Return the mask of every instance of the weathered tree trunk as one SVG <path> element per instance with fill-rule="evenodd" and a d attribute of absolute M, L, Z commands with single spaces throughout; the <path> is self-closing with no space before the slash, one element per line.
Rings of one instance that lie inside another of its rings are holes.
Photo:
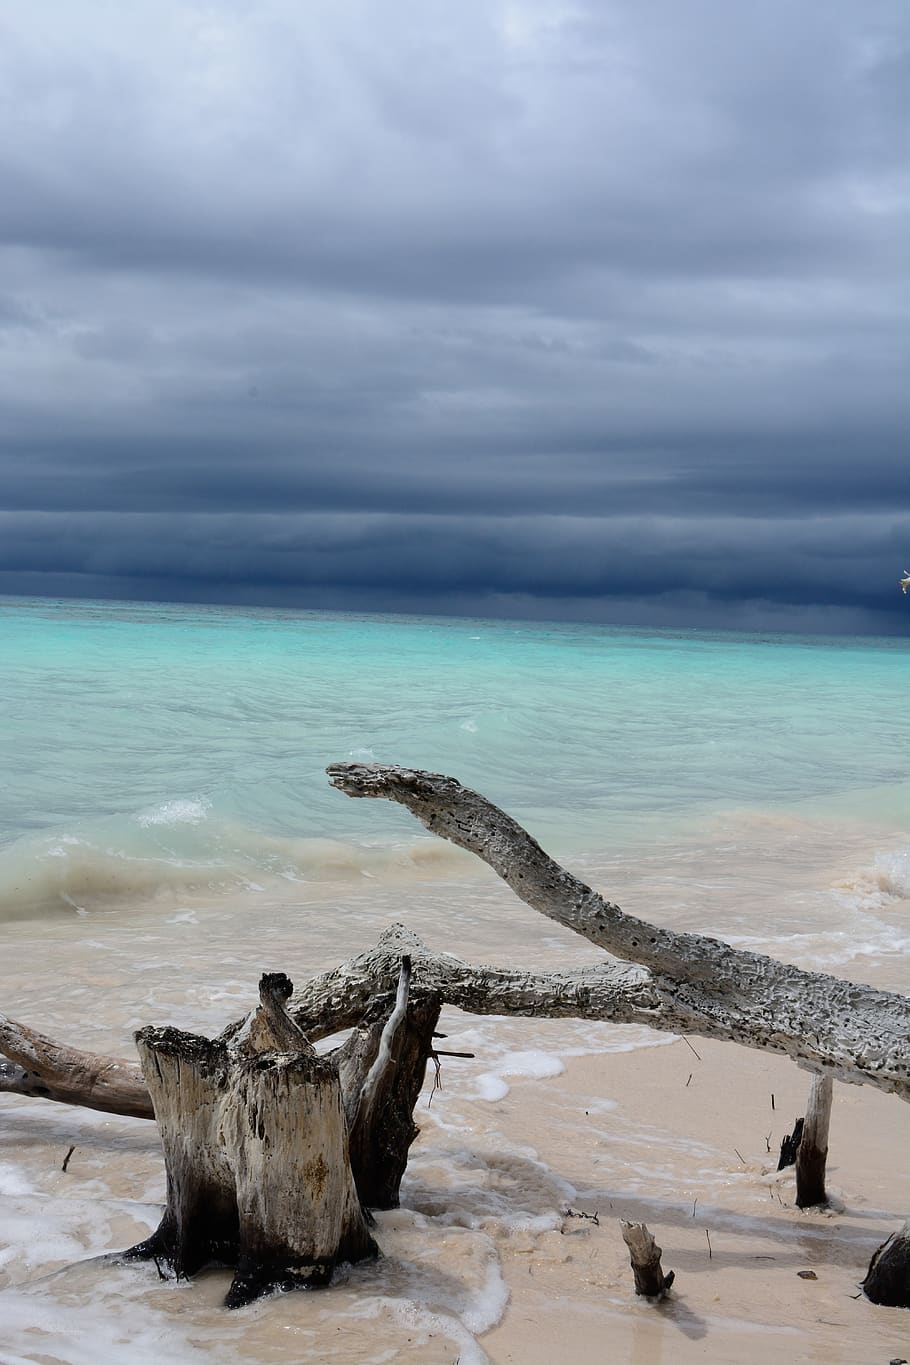
<path fill-rule="evenodd" d="M 146 1028 L 137 1033 L 137 1045 L 162 1138 L 167 1176 L 167 1208 L 161 1224 L 153 1236 L 126 1254 L 131 1259 L 152 1258 L 168 1263 L 179 1276 L 191 1276 L 210 1261 L 236 1266 L 226 1305 L 237 1308 L 271 1290 L 325 1285 L 339 1261 L 355 1261 L 377 1254 L 351 1174 L 343 1099 L 337 1066 L 331 1057 L 319 1057 L 297 1026 L 277 1005 L 290 995 L 290 982 L 279 976 L 265 976 L 260 984 L 261 1006 L 251 1027 L 232 1045 L 166 1028 Z"/>
<path fill-rule="evenodd" d="M 621 1220 L 622 1236 L 629 1250 L 636 1294 L 654 1299 L 664 1298 L 675 1280 L 675 1271 L 664 1274 L 661 1264 L 662 1249 L 658 1245 L 646 1225 Z"/>
<path fill-rule="evenodd" d="M 907 1220 L 898 1233 L 892 1235 L 874 1254 L 861 1287 L 868 1298 L 877 1304 L 897 1307 L 910 1308 L 910 1220 Z"/>
<path fill-rule="evenodd" d="M 833 1081 L 830 1075 L 817 1075 L 813 1078 L 796 1159 L 796 1202 L 798 1207 L 804 1208 L 827 1204 L 825 1183 L 828 1139 L 833 1092 Z"/>

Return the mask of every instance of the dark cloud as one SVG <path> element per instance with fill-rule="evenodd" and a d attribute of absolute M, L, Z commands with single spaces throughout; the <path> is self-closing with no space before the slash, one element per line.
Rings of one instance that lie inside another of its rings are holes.
<path fill-rule="evenodd" d="M 0 177 L 0 590 L 435 610 L 848 630 L 906 630 L 895 580 L 910 555 L 906 297 L 909 22 L 903 0 L 811 0 L 748 6 L 717 0 L 597 0 L 386 4 L 351 3 L 145 3 L 92 13 L 51 0 L 0 20 Z"/>

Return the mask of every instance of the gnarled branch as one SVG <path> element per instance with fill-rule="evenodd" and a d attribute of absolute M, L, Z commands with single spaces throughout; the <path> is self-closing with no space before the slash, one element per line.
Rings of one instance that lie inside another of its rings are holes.
<path fill-rule="evenodd" d="M 615 956 L 647 967 L 658 1004 L 652 1019 L 653 1027 L 722 1038 L 791 1056 L 797 1062 L 851 1083 L 867 1083 L 910 1100 L 910 998 L 797 968 L 703 935 L 675 933 L 628 915 L 556 863 L 520 825 L 484 797 L 445 775 L 378 764 L 338 763 L 326 769 L 333 785 L 350 796 L 389 799 L 408 808 L 428 829 L 480 857 L 532 908 L 573 930 Z"/>
<path fill-rule="evenodd" d="M 552 860 L 524 829 L 485 798 L 443 775 L 381 765 L 337 764 L 328 769 L 332 784 L 349 795 L 386 798 L 404 805 L 431 830 L 486 860 L 526 903 L 614 955 L 595 967 L 570 972 L 534 973 L 467 964 L 450 955 L 433 953 L 403 925 L 387 930 L 374 948 L 310 981 L 288 1001 L 290 1018 L 311 1042 L 359 1023 L 376 993 L 396 990 L 402 955 L 410 956 L 414 986 L 439 993 L 444 1002 L 474 1013 L 575 1018 L 642 1024 L 664 1031 L 699 1034 L 788 1055 L 798 1063 L 835 1079 L 866 1084 L 910 1100 L 910 1000 L 905 996 L 803 970 L 703 935 L 675 933 L 625 914 Z M 0 1091 L 35 1095 L 119 1113 L 153 1117 L 139 1068 L 121 1059 L 79 1052 L 0 1016 L 0 1052 L 16 1065 L 0 1068 Z M 228 1044 L 246 1030 L 264 1028 L 262 1009 L 224 1031 Z M 286 1033 L 290 1020 L 275 1025 Z"/>

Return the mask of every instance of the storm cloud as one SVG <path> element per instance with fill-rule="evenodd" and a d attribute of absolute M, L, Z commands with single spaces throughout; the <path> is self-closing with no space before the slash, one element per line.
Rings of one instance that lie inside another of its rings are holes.
<path fill-rule="evenodd" d="M 293 4 L 283 0 L 81 6 L 50 0 L 0 17 L 0 591 L 771 628 L 904 632 L 909 618 L 895 581 L 910 558 L 908 327 L 910 21 L 903 0 L 774 0 L 757 7 L 712 0 L 550 0 Z"/>

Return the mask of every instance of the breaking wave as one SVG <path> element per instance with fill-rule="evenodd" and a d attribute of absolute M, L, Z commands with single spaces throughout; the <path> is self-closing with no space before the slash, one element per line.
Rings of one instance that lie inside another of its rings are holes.
<path fill-rule="evenodd" d="M 450 845 L 426 836 L 403 843 L 362 843 L 323 837 L 290 837 L 270 834 L 218 816 L 207 799 L 174 799 L 126 817 L 86 823 L 77 829 L 22 837 L 0 848 L 0 921 L 36 917 L 55 912 L 81 913 L 125 902 L 145 902 L 201 893 L 221 894 L 240 889 L 263 893 L 270 883 L 344 881 L 365 877 L 386 880 L 408 877 L 431 879 L 468 875 L 473 859 Z"/>
<path fill-rule="evenodd" d="M 860 870 L 856 875 L 841 879 L 834 888 L 839 895 L 866 909 L 885 909 L 891 902 L 910 899 L 910 846 L 878 854 L 870 867 Z"/>

